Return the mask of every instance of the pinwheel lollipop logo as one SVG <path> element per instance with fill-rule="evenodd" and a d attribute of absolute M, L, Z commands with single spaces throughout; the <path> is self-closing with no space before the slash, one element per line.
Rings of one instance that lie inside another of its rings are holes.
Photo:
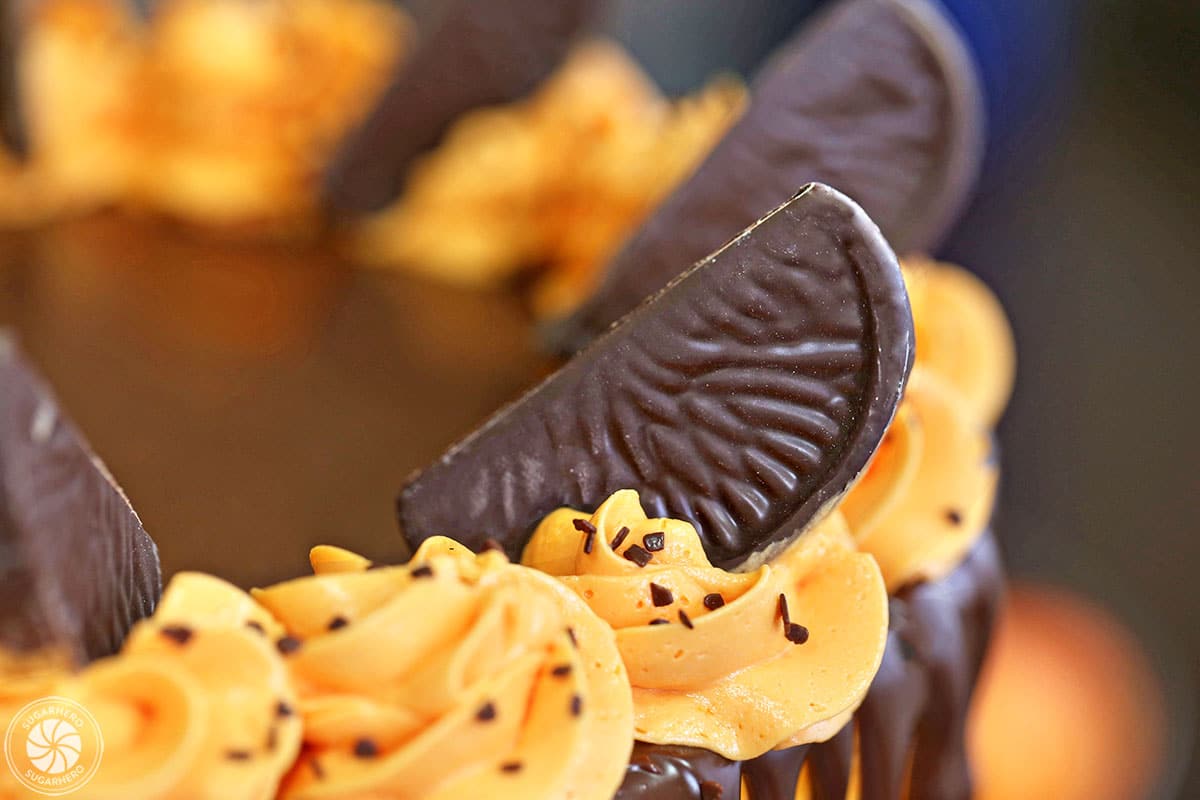
<path fill-rule="evenodd" d="M 5 755 L 10 770 L 23 785 L 35 792 L 50 796 L 67 795 L 80 789 L 92 779 L 99 767 L 103 751 L 103 741 L 98 723 L 89 711 L 79 703 L 64 697 L 47 697 L 32 702 L 17 712 L 9 723 L 4 742 Z"/>

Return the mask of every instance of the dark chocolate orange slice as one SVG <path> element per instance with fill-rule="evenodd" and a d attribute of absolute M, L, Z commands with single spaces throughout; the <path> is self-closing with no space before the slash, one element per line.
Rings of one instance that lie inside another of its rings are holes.
<path fill-rule="evenodd" d="M 151 613 L 162 587 L 156 548 L 124 494 L 73 424 L 63 414 L 48 387 L 20 355 L 14 342 L 0 331 L 0 649 L 21 654 L 53 649 L 79 663 L 116 652 L 133 622 Z"/>
<path fill-rule="evenodd" d="M 429 22 L 430 31 L 422 37 L 413 56 L 401 66 L 396 77 L 364 124 L 347 139 L 326 175 L 325 196 L 334 209 L 353 213 L 378 210 L 398 194 L 411 160 L 435 144 L 449 125 L 461 114 L 478 106 L 508 102 L 528 92 L 561 60 L 571 40 L 599 4 L 598 0 L 516 0 L 502 3 L 491 0 L 456 0 L 444 4 Z"/>
<path fill-rule="evenodd" d="M 611 262 L 594 296 L 570 317 L 547 330 L 548 345 L 557 352 L 572 353 L 684 269 L 754 221 L 759 213 L 786 200 L 795 187 L 812 180 L 826 183 L 856 199 L 875 220 L 897 252 L 924 251 L 935 245 L 958 213 L 972 186 L 981 154 L 982 116 L 976 76 L 960 37 L 938 9 L 925 0 L 844 0 L 803 30 L 766 65 L 754 83 L 747 111 L 688 180 L 663 202 Z"/>
<path fill-rule="evenodd" d="M 681 518 L 694 523 L 713 562 L 725 567 L 754 566 L 788 543 L 843 494 L 864 468 L 896 410 L 914 353 L 912 320 L 897 260 L 878 229 L 854 202 L 827 186 L 813 183 L 694 267 L 516 403 L 504 409 L 414 479 L 403 490 L 397 505 L 403 532 L 413 546 L 432 535 L 446 534 L 477 548 L 493 537 L 515 558 L 536 522 L 560 505 L 592 510 L 617 489 L 636 488 L 649 515 Z"/>
<path fill-rule="evenodd" d="M 17 3 L 9 2 L 0 7 L 0 145 L 14 155 L 20 157 L 26 156 L 28 144 L 21 106 L 18 70 L 20 41 Z"/>

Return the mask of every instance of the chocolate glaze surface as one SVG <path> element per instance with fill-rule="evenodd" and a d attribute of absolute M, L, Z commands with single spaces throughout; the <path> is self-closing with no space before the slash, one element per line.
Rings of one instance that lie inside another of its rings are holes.
<path fill-rule="evenodd" d="M 62 414 L 52 393 L 19 354 L 14 342 L 0 331 L 0 647 L 21 652 L 57 647 L 80 663 L 116 652 L 133 622 L 151 613 L 162 588 L 156 547 L 118 486 L 71 422 Z"/>
<path fill-rule="evenodd" d="M 17 157 L 24 157 L 27 153 L 28 142 L 21 107 L 18 68 L 20 36 L 18 3 L 9 0 L 0 5 L 0 145 Z"/>
<path fill-rule="evenodd" d="M 826 183 L 854 198 L 879 225 L 897 252 L 924 251 L 936 243 L 957 214 L 974 179 L 981 153 L 981 105 L 974 70 L 958 35 L 935 6 L 923 0 L 844 0 L 806 28 L 768 63 L 753 84 L 749 108 L 697 170 L 650 217 L 611 262 L 598 289 L 575 314 L 545 329 L 547 345 L 558 353 L 572 353 L 698 259 L 788 197 L 795 187 L 811 180 Z"/>
<path fill-rule="evenodd" d="M 447 127 L 460 115 L 476 107 L 510 101 L 527 93 L 563 58 L 572 38 L 600 4 L 598 0 L 513 0 L 505 3 L 492 0 L 454 0 L 442 4 L 412 56 L 400 66 L 395 79 L 365 123 L 346 140 L 326 175 L 325 195 L 333 210 L 356 213 L 378 210 L 398 194 L 412 160 L 437 142 Z"/>
<path fill-rule="evenodd" d="M 695 798 L 699 800 L 713 800 L 717 798 L 739 798 L 742 765 L 710 751 L 692 747 L 664 745 L 654 745 L 636 742 L 625 779 L 617 795 L 620 800 L 650 800 L 660 798 Z"/>
<path fill-rule="evenodd" d="M 414 550 L 427 537 L 450 532 L 464 544 L 478 549 L 492 536 L 516 559 L 535 523 L 560 505 L 592 510 L 617 489 L 637 488 L 648 515 L 684 519 L 695 525 L 710 558 L 721 567 L 754 567 L 795 537 L 849 487 L 876 448 L 898 404 L 912 361 L 912 320 L 898 264 L 878 229 L 852 201 L 829 187 L 813 184 L 685 274 L 519 401 L 502 410 L 406 485 L 397 501 L 401 528 Z"/>
<path fill-rule="evenodd" d="M 904 795 L 906 772 L 912 755 L 912 776 L 908 796 L 925 800 L 965 800 L 971 796 L 970 772 L 964 748 L 965 728 L 969 704 L 1003 595 L 1003 571 L 995 539 L 989 531 L 978 542 L 961 565 L 943 580 L 906 587 L 892 599 L 889 637 L 881 668 L 853 721 L 829 742 L 775 751 L 748 762 L 731 763 L 703 750 L 639 744 L 634 752 L 648 763 L 658 764 L 660 750 L 670 758 L 671 778 L 648 783 L 638 765 L 631 765 L 616 800 L 702 800 L 696 788 L 708 780 L 734 784 L 729 771 L 739 769 L 746 780 L 749 800 L 793 800 L 800 770 L 807 762 L 811 790 L 815 800 L 844 800 L 849 781 L 856 733 L 860 744 L 861 800 L 900 800 Z"/>

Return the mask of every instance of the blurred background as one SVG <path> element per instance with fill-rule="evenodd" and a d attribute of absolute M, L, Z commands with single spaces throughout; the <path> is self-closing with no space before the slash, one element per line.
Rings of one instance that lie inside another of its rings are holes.
<path fill-rule="evenodd" d="M 1200 5 L 1190 0 L 945 0 L 983 73 L 990 135 L 979 191 L 939 256 L 971 268 L 997 292 L 1012 320 L 1020 351 L 1016 394 L 998 433 L 1004 456 L 1003 498 L 997 526 L 1016 588 L 982 700 L 989 720 L 976 725 L 985 798 L 1200 798 L 1193 733 L 1200 676 L 1200 598 L 1194 582 L 1200 563 L 1200 489 L 1191 457 L 1200 450 L 1195 404 L 1200 360 L 1200 224 Z M 14 327 L 159 540 L 167 572 L 184 567 L 218 572 L 245 584 L 261 584 L 303 571 L 307 546 L 332 540 L 382 559 L 403 556 L 389 501 L 405 476 L 552 366 L 533 347 L 530 298 L 507 278 L 482 291 L 406 271 L 352 269 L 340 247 L 306 234 L 303 190 L 278 177 L 293 212 L 285 226 L 265 217 L 233 176 L 213 191 L 242 198 L 252 220 L 201 231 L 189 217 L 217 214 L 204 191 L 114 211 L 102 200 L 28 188 L 29 175 L 0 162 L 0 323 Z M 790 0 L 618 0 L 607 5 L 599 27 L 618 38 L 668 97 L 696 93 L 719 71 L 745 76 L 820 3 Z M 325 58 L 368 73 L 394 56 L 408 23 L 366 13 Z M 345 110 L 295 137 L 301 152 L 329 147 L 342 120 L 362 111 L 347 99 Z M 124 42 L 118 30 L 87 51 L 96 64 L 114 64 Z M 171 171 L 185 185 L 187 172 L 163 155 L 149 180 Z M 191 94 L 181 93 L 173 127 L 185 126 Z M 995 776 L 1024 764 L 1024 783 Z M 279 114 L 322 115 L 297 102 Z M 237 15 L 223 32 L 236 50 Z M 367 42 L 357 31 L 372 29 L 391 35 Z M 47 61 L 69 57 L 51 45 Z"/>

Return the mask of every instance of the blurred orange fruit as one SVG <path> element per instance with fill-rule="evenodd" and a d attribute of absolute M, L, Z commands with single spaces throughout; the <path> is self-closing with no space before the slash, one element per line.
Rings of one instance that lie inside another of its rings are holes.
<path fill-rule="evenodd" d="M 1160 685 L 1137 639 L 1100 608 L 1063 590 L 1025 585 L 1014 588 L 991 651 L 978 692 L 968 735 L 976 774 L 978 800 L 1029 800 L 1040 797 L 1061 800 L 1128 800 L 1147 796 L 1161 770 L 1165 739 L 1165 707 Z"/>

